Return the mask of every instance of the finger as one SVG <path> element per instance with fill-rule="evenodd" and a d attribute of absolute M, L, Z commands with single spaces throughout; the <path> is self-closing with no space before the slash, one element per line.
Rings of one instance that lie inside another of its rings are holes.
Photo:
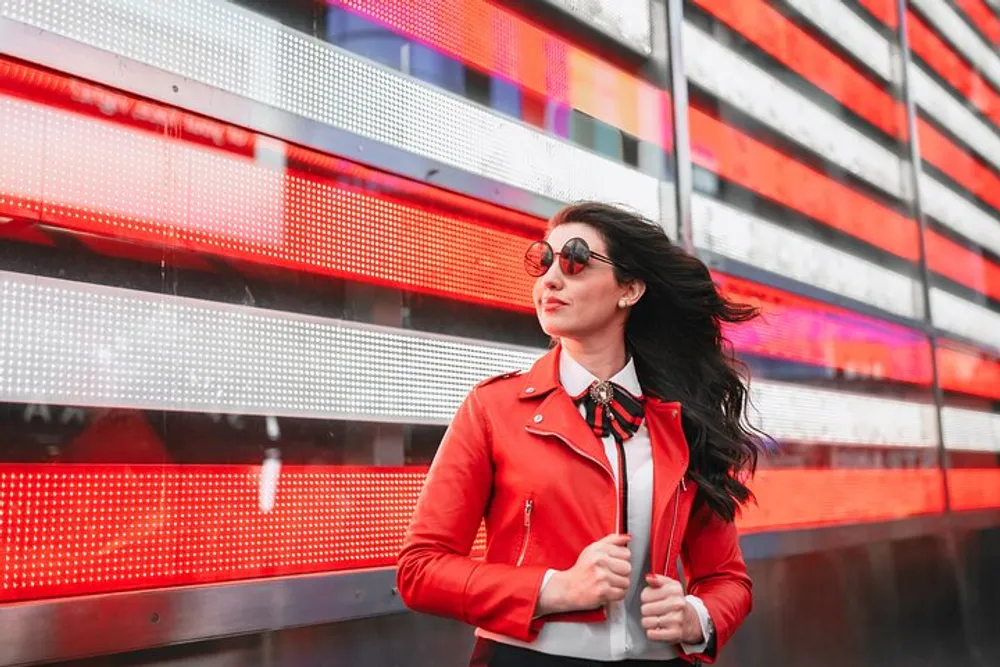
<path fill-rule="evenodd" d="M 609 546 L 605 552 L 607 555 L 620 560 L 630 561 L 631 557 L 631 553 L 629 549 L 625 547 L 615 546 Z"/>
<path fill-rule="evenodd" d="M 611 533 L 597 542 L 618 546 L 626 546 L 632 538 L 629 534 Z"/>
<path fill-rule="evenodd" d="M 629 577 L 631 573 L 631 563 L 627 560 L 610 557 L 606 557 L 601 561 L 602 565 L 608 569 L 612 573 L 626 577 Z"/>
<path fill-rule="evenodd" d="M 686 606 L 686 602 L 681 598 L 672 598 L 667 598 L 648 601 L 643 600 L 641 607 L 641 612 L 642 616 L 663 616 L 678 613 L 682 614 Z"/>
<path fill-rule="evenodd" d="M 613 586 L 608 585 L 603 591 L 601 595 L 602 600 L 606 602 L 623 600 L 627 594 L 627 586 L 623 587 Z"/>
<path fill-rule="evenodd" d="M 673 593 L 683 593 L 683 588 L 678 581 L 662 575 L 654 574 L 651 573 L 646 575 L 645 579 L 648 585 L 655 588 L 663 588 Z"/>
<path fill-rule="evenodd" d="M 629 577 L 609 572 L 606 576 L 605 582 L 615 589 L 620 589 L 624 590 L 628 589 L 630 585 Z"/>
<path fill-rule="evenodd" d="M 658 641 L 673 644 L 681 643 L 680 642 L 682 635 L 682 630 L 678 626 L 677 628 L 657 629 L 647 629 L 646 632 L 647 638 L 651 641 Z"/>

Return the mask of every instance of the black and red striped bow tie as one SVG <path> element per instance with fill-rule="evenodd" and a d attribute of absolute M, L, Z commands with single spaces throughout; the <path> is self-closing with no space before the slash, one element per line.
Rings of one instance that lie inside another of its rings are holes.
<path fill-rule="evenodd" d="M 597 437 L 602 438 L 611 435 L 620 443 L 630 439 L 638 429 L 644 419 L 644 398 L 636 397 L 620 386 L 610 381 L 595 381 L 581 394 L 573 398 L 576 405 L 585 405 L 585 418 Z"/>

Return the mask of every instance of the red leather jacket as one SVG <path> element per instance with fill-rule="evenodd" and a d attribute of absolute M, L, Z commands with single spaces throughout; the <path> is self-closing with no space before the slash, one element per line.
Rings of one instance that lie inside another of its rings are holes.
<path fill-rule="evenodd" d="M 618 491 L 601 442 L 594 436 L 558 380 L 558 347 L 541 358 L 527 374 L 513 373 L 486 380 L 475 387 L 459 409 L 438 450 L 421 493 L 398 560 L 397 583 L 403 601 L 414 610 L 453 618 L 524 641 L 532 641 L 546 621 L 600 622 L 606 618 L 604 609 L 533 618 L 543 576 L 548 568 L 569 569 L 586 546 L 616 531 Z M 681 656 L 710 663 L 751 609 L 751 589 L 734 524 L 720 519 L 698 498 L 694 482 L 684 479 L 690 456 L 681 425 L 679 404 L 648 399 L 645 417 L 653 452 L 654 482 L 650 549 L 655 570 L 677 579 L 676 560 L 681 555 L 689 593 L 701 597 L 717 629 L 713 655 Z M 487 548 L 483 561 L 468 556 L 483 519 L 487 529 Z"/>

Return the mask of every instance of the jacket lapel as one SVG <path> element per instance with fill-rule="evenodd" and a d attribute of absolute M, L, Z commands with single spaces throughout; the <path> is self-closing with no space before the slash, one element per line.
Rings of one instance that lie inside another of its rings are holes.
<path fill-rule="evenodd" d="M 526 376 L 519 398 L 524 401 L 541 401 L 536 408 L 528 413 L 524 426 L 527 431 L 537 434 L 555 437 L 581 456 L 600 466 L 613 478 L 613 474 L 602 444 L 589 427 L 572 400 L 562 387 L 559 378 L 559 358 L 560 348 L 556 346 L 534 364 Z"/>

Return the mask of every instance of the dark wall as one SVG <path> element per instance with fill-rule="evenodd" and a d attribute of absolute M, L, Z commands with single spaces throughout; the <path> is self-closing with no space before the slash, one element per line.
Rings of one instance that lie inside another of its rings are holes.
<path fill-rule="evenodd" d="M 920 537 L 749 563 L 756 588 L 754 610 L 718 663 L 723 667 L 846 667 L 876 665 L 883 667 L 996 667 L 1000 662 L 1000 527 L 982 531 Z M 460 667 L 466 664 L 472 644 L 472 630 L 460 624 L 416 614 L 403 614 L 130 654 L 74 663 L 83 667 L 165 665 L 301 667 L 336 665 L 374 667 Z"/>

